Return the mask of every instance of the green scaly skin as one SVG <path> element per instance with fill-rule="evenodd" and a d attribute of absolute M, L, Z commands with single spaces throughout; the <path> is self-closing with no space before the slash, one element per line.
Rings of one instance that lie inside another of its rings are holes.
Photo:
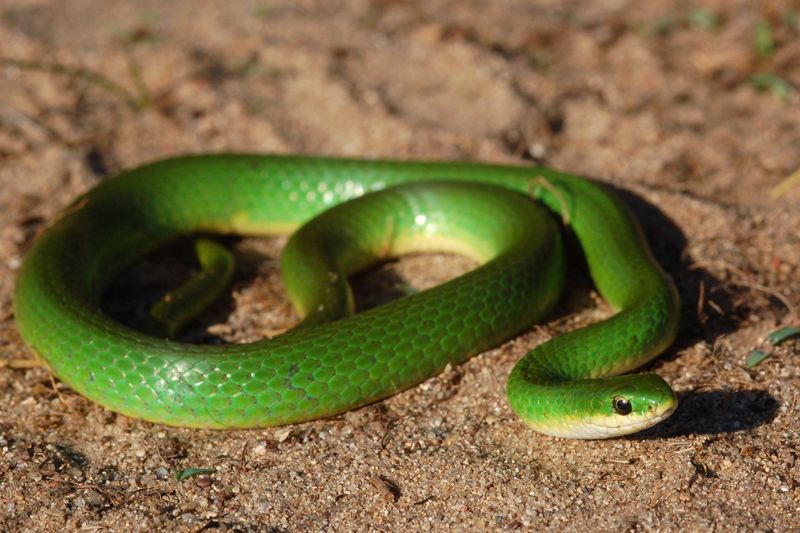
<path fill-rule="evenodd" d="M 14 304 L 17 323 L 24 340 L 49 364 L 56 375 L 78 392 L 109 409 L 155 422 L 188 427 L 239 428 L 281 425 L 333 415 L 390 396 L 523 331 L 553 308 L 564 282 L 561 242 L 550 218 L 529 199 L 535 197 L 565 217 L 582 245 L 598 290 L 619 312 L 608 320 L 545 342 L 523 358 L 509 375 L 508 392 L 512 409 L 536 431 L 563 437 L 601 438 L 635 432 L 668 417 L 677 406 L 674 393 L 658 375 L 631 375 L 602 379 L 637 367 L 664 350 L 676 336 L 679 302 L 674 286 L 654 261 L 633 217 L 609 191 L 594 183 L 550 169 L 470 163 L 347 160 L 301 156 L 205 155 L 168 159 L 136 168 L 106 181 L 75 201 L 35 242 L 21 269 Z M 217 346 L 189 345 L 150 336 L 117 323 L 98 311 L 102 292 L 124 267 L 179 235 L 194 232 L 254 234 L 289 233 L 323 212 L 290 240 L 281 262 L 288 293 L 306 321 L 281 337 L 249 344 Z M 438 287 L 331 323 L 353 310 L 347 275 L 381 259 L 420 249 L 439 249 L 465 253 L 483 262 L 482 267 Z M 631 403 L 628 414 L 619 414 L 620 398 Z M 381 189 L 385 192 L 341 203 Z"/>

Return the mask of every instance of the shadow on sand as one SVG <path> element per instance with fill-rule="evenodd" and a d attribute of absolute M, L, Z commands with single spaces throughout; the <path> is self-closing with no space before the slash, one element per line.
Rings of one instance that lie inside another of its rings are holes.
<path fill-rule="evenodd" d="M 681 436 L 722 434 L 748 430 L 771 422 L 777 415 L 779 403 L 771 394 L 762 390 L 741 391 L 729 390 L 713 390 L 709 391 L 689 391 L 679 396 L 680 406 L 674 415 L 664 422 L 650 429 L 631 436 L 635 440 L 647 440 Z"/>

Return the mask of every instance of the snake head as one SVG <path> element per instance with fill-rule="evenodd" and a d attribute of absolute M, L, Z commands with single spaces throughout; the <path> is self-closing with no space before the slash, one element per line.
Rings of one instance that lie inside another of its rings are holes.
<path fill-rule="evenodd" d="M 662 378 L 654 374 L 625 375 L 599 379 L 580 380 L 569 382 L 569 390 L 567 394 L 561 388 L 550 386 L 541 387 L 536 396 L 520 394 L 512 388 L 523 382 L 513 372 L 509 382 L 509 397 L 513 409 L 534 431 L 561 438 L 584 439 L 606 439 L 632 434 L 655 425 L 669 417 L 678 408 L 677 396 Z"/>
<path fill-rule="evenodd" d="M 668 418 L 676 410 L 678 403 L 675 393 L 661 377 L 655 374 L 642 374 L 619 376 L 604 380 L 603 393 L 594 399 L 595 413 L 585 420 L 587 432 L 591 434 L 588 438 L 610 438 L 634 433 L 650 427 Z"/>

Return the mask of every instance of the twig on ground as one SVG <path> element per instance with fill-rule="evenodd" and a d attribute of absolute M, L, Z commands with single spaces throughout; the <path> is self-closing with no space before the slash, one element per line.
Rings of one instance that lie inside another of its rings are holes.
<path fill-rule="evenodd" d="M 134 111 L 140 111 L 146 109 L 152 102 L 142 81 L 138 67 L 133 61 L 129 59 L 129 70 L 137 87 L 138 94 L 135 94 L 106 76 L 83 67 L 76 67 L 50 61 L 30 60 L 4 57 L 0 57 L 0 66 L 8 66 L 26 70 L 37 71 L 66 76 L 69 78 L 82 80 L 88 83 L 93 84 L 120 98 Z"/>
<path fill-rule="evenodd" d="M 800 185 L 800 168 L 798 168 L 786 178 L 784 179 L 769 192 L 772 199 L 778 199 L 791 189 L 796 186 Z"/>

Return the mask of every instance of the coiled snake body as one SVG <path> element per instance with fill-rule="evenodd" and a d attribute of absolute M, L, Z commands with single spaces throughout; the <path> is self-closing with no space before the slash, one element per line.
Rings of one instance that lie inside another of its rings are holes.
<path fill-rule="evenodd" d="M 655 357 L 673 341 L 677 330 L 679 301 L 673 284 L 654 261 L 632 215 L 612 193 L 596 183 L 545 168 L 450 162 L 413 162 L 224 154 L 181 157 L 144 165 L 109 179 L 74 202 L 35 242 L 21 268 L 14 305 L 17 324 L 25 340 L 51 367 L 57 376 L 87 398 L 126 415 L 172 425 L 217 428 L 244 428 L 285 424 L 333 415 L 391 395 L 520 333 L 551 311 L 564 283 L 562 246 L 553 217 L 531 200 L 531 196 L 562 215 L 579 240 L 597 288 L 618 312 L 611 318 L 555 338 L 533 349 L 515 366 L 508 380 L 508 397 L 513 410 L 535 430 L 562 437 L 599 438 L 632 433 L 668 417 L 677 406 L 674 392 L 654 374 L 617 376 Z M 315 216 L 290 239 L 281 261 L 286 288 L 305 322 L 282 336 L 254 343 L 216 346 L 187 344 L 142 333 L 116 322 L 99 311 L 100 296 L 113 278 L 134 260 L 182 234 L 198 232 L 256 234 L 292 232 Z M 355 315 L 346 276 L 377 261 L 411 251 L 435 249 L 463 253 L 480 260 L 482 266 L 443 285 Z"/>

